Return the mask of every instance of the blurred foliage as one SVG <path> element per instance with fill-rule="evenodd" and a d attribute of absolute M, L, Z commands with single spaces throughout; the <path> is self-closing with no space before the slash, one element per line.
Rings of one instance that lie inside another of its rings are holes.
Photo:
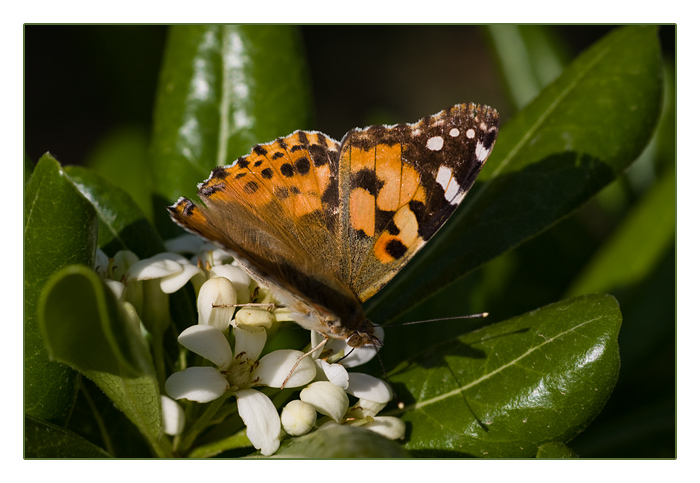
<path fill-rule="evenodd" d="M 571 215 L 512 250 L 500 254 L 423 303 L 397 322 L 485 311 L 492 313 L 487 321 L 452 321 L 426 325 L 387 328 L 387 338 L 402 350 L 415 353 L 429 345 L 578 294 L 599 292 L 611 294 L 618 300 L 623 319 L 619 337 L 621 366 L 619 379 L 603 412 L 567 446 L 543 444 L 537 451 L 539 458 L 592 457 L 668 458 L 676 456 L 675 343 L 675 187 L 676 169 L 675 26 L 662 26 L 659 31 L 664 67 L 664 98 L 662 115 L 651 142 L 627 171 Z M 297 128 L 314 128 L 339 139 L 352 126 L 411 121 L 455 103 L 474 101 L 497 107 L 505 124 L 533 100 L 571 61 L 615 26 L 503 26 L 487 27 L 455 26 L 308 26 L 300 29 L 308 66 L 299 67 L 310 75 L 315 113 L 313 121 L 300 111 L 299 118 L 274 125 L 283 132 L 251 131 L 245 140 L 232 140 L 231 156 L 245 152 L 244 142 L 264 141 Z M 122 190 L 110 192 L 133 216 L 133 222 L 153 221 L 158 205 L 151 205 L 150 190 L 173 173 L 152 172 L 146 168 L 159 73 L 167 62 L 163 57 L 168 32 L 164 26 L 25 26 L 25 183 L 30 194 L 40 189 L 54 190 L 67 199 L 76 194 L 52 157 L 34 166 L 48 150 L 64 165 L 85 165 Z M 92 384 L 84 381 L 68 427 L 84 437 L 85 454 L 100 456 L 101 436 L 85 422 L 97 413 L 105 418 L 126 420 Z M 69 456 L 60 443 L 71 438 L 62 429 L 30 417 L 25 426 L 27 435 L 46 434 L 57 441 L 38 456 Z M 111 441 L 118 454 L 132 457 L 145 454 L 131 447 L 127 437 Z M 389 371 L 404 359 L 388 343 L 382 353 Z M 74 168 L 67 170 L 80 190 L 80 179 L 102 184 L 102 179 Z M 25 283 L 44 283 L 58 267 L 47 267 L 42 274 L 25 273 Z M 38 299 L 38 288 L 24 293 L 27 320 Z M 45 184 L 30 181 L 30 172 L 46 173 Z M 74 400 L 73 373 L 69 371 L 70 386 L 63 397 Z M 94 244 L 95 235 L 89 233 L 73 244 Z M 54 409 L 54 423 L 63 424 L 67 415 Z M 41 371 L 47 355 L 40 354 L 41 364 L 24 367 Z M 287 74 L 271 74 L 273 81 L 287 80 Z M 76 203 L 94 217 L 92 206 Z M 190 180 L 192 189 L 206 174 Z M 51 83 L 44 82 L 46 71 L 53 74 Z M 50 419 L 51 415 L 31 413 L 39 419 Z M 148 235 L 154 245 L 160 243 L 156 236 Z M 47 220 L 54 216 L 46 205 Z M 29 341 L 38 331 L 32 326 Z M 124 191 L 134 202 L 124 200 Z"/>

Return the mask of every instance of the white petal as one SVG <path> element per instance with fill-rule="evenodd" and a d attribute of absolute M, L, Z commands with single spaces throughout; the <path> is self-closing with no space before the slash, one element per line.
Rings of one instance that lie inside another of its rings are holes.
<path fill-rule="evenodd" d="M 184 330 L 178 337 L 178 342 L 189 350 L 211 361 L 223 370 L 228 369 L 232 362 L 232 352 L 227 339 L 219 330 L 212 326 L 206 325 L 194 325 Z"/>
<path fill-rule="evenodd" d="M 181 253 L 197 253 L 201 248 L 204 243 L 204 240 L 198 236 L 191 234 L 186 234 L 167 240 L 164 243 L 165 247 L 168 252 Z"/>
<path fill-rule="evenodd" d="M 127 273 L 127 280 L 147 280 L 171 275 L 179 273 L 183 271 L 183 266 L 175 261 L 169 260 L 154 260 L 150 258 L 149 259 L 141 260 L 133 264 L 129 269 Z"/>
<path fill-rule="evenodd" d="M 373 359 L 377 354 L 377 348 L 371 345 L 361 347 L 357 348 L 350 352 L 351 348 L 343 340 L 333 339 L 330 347 L 336 352 L 344 351 L 345 355 L 349 353 L 348 357 L 344 358 L 341 363 L 348 368 L 359 366 Z M 380 340 L 384 340 L 384 330 L 379 326 L 374 326 L 375 334 Z"/>
<path fill-rule="evenodd" d="M 250 276 L 244 271 L 240 267 L 229 264 L 222 265 L 213 266 L 210 270 L 211 276 L 224 277 L 228 279 L 238 291 L 248 291 L 251 281 Z"/>
<path fill-rule="evenodd" d="M 95 270 L 100 278 L 105 278 L 109 276 L 108 269 L 109 271 L 109 259 L 103 251 L 98 248 L 96 251 L 95 264 Z"/>
<path fill-rule="evenodd" d="M 168 260 L 176 262 L 183 265 L 191 264 L 189 260 L 185 257 L 177 253 L 167 252 L 162 252 L 157 254 L 149 259 L 154 261 L 161 260 Z"/>
<path fill-rule="evenodd" d="M 180 405 L 172 399 L 164 395 L 161 395 L 161 403 L 163 422 L 163 429 L 164 433 L 173 436 L 181 433 L 184 428 L 185 422 L 185 415 L 184 411 Z"/>
<path fill-rule="evenodd" d="M 213 266 L 231 263 L 233 259 L 232 255 L 226 251 L 220 248 L 215 245 L 209 244 L 211 253 L 210 255 L 212 262 Z"/>
<path fill-rule="evenodd" d="M 327 380 L 344 389 L 347 389 L 349 381 L 348 371 L 340 364 L 330 364 L 323 360 L 316 359 L 315 362 L 318 367 L 316 380 Z"/>
<path fill-rule="evenodd" d="M 223 277 L 214 277 L 206 281 L 200 289 L 197 301 L 197 308 L 199 316 L 198 323 L 213 326 L 222 332 L 228 329 L 231 320 L 235 311 L 235 307 L 223 307 L 220 305 L 231 305 L 236 304 L 237 299 L 236 290 L 228 279 Z"/>
<path fill-rule="evenodd" d="M 324 340 L 324 336 L 318 332 L 311 330 L 311 346 L 312 348 L 316 347 Z M 330 340 L 325 345 L 315 351 L 312 355 L 316 360 L 321 354 L 321 353 L 334 341 Z M 288 319 L 291 320 L 293 319 Z"/>
<path fill-rule="evenodd" d="M 112 268 L 112 278 L 115 280 L 120 281 L 126 276 L 128 271 L 133 265 L 139 261 L 138 256 L 129 250 L 119 250 L 114 256 Z"/>
<path fill-rule="evenodd" d="M 360 398 L 356 405 L 360 407 L 361 411 L 362 417 L 370 416 L 374 417 L 385 407 L 387 403 L 380 403 L 373 401 L 367 400 Z"/>
<path fill-rule="evenodd" d="M 279 447 L 281 425 L 279 416 L 275 407 L 267 396 L 255 390 L 249 389 L 244 389 L 236 392 L 237 401 L 239 414 L 247 427 L 246 433 L 248 438 L 255 447 L 260 450 L 263 455 L 270 455 L 276 452 Z"/>
<path fill-rule="evenodd" d="M 236 324 L 242 326 L 256 326 L 270 328 L 276 320 L 274 315 L 270 312 L 266 310 L 254 308 L 241 308 L 236 315 L 235 320 Z"/>
<path fill-rule="evenodd" d="M 300 398 L 301 400 L 313 406 L 319 413 L 329 416 L 334 420 L 339 423 L 349 406 L 349 400 L 347 395 L 343 389 L 327 381 L 319 381 L 311 384 L 300 392 Z"/>
<path fill-rule="evenodd" d="M 300 436 L 309 432 L 313 427 L 316 421 L 317 413 L 313 406 L 299 400 L 291 400 L 283 409 L 281 416 L 281 422 L 284 429 L 287 433 L 293 436 Z"/>
<path fill-rule="evenodd" d="M 202 403 L 213 401 L 223 395 L 229 387 L 227 380 L 219 371 L 212 367 L 191 367 L 173 374 L 165 381 L 165 389 L 168 395 L 174 399 L 186 399 Z"/>
<path fill-rule="evenodd" d="M 105 280 L 105 283 L 114 294 L 118 300 L 121 300 L 125 289 L 125 285 L 120 282 L 113 280 Z"/>
<path fill-rule="evenodd" d="M 163 277 L 160 282 L 160 286 L 164 293 L 174 293 L 185 285 L 191 278 L 200 273 L 202 273 L 201 269 L 189 263 L 189 260 L 187 264 L 181 265 L 182 271 L 169 276 Z"/>
<path fill-rule="evenodd" d="M 267 334 L 264 328 L 260 327 L 234 327 L 235 344 L 234 345 L 234 357 L 244 357 L 251 360 L 257 360 L 261 353 L 267 340 Z"/>
<path fill-rule="evenodd" d="M 306 384 L 313 380 L 316 375 L 316 367 L 313 361 L 309 356 L 299 360 L 305 354 L 301 351 L 291 350 L 278 350 L 270 353 L 260 359 L 259 364 L 253 372 L 252 379 L 257 380 L 256 384 L 265 385 L 271 387 L 280 387 L 288 377 L 295 364 L 299 363 L 294 371 L 287 381 L 284 387 L 298 387 Z"/>
<path fill-rule="evenodd" d="M 361 373 L 349 373 L 349 385 L 347 389 L 348 393 L 356 397 L 380 403 L 386 403 L 390 401 L 392 397 L 392 392 L 387 383 L 375 377 Z"/>
<path fill-rule="evenodd" d="M 290 308 L 286 307 L 282 307 L 274 310 L 273 313 L 277 322 L 290 321 L 294 321 L 293 312 Z M 317 355 L 313 357 L 318 357 Z"/>
<path fill-rule="evenodd" d="M 373 422 L 368 423 L 362 426 L 362 427 L 375 432 L 389 439 L 404 439 L 406 429 L 405 424 L 401 419 L 390 416 L 381 416 L 379 417 L 375 417 Z"/>

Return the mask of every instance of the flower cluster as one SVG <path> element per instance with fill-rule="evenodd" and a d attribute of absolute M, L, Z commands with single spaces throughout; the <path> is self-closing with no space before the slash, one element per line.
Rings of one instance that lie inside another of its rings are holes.
<path fill-rule="evenodd" d="M 221 402 L 235 395 L 238 414 L 245 425 L 247 438 L 265 456 L 276 452 L 284 435 L 299 436 L 319 427 L 336 424 L 362 425 L 391 439 L 404 438 L 405 426 L 399 418 L 376 415 L 392 398 L 391 390 L 385 382 L 372 376 L 346 370 L 366 362 L 376 355 L 375 347 L 352 349 L 342 340 L 332 340 L 312 354 L 290 349 L 265 350 L 267 342 L 275 334 L 280 322 L 289 320 L 289 310 L 275 305 L 274 294 L 259 285 L 242 270 L 228 253 L 191 235 L 184 235 L 166 243 L 167 252 L 141 261 L 132 252 L 118 252 L 112 260 L 99 253 L 96 268 L 119 298 L 133 304 L 138 309 L 153 304 L 158 296 L 166 297 L 156 302 L 167 306 L 167 294 L 173 293 L 191 281 L 197 295 L 198 321 L 179 334 L 178 341 L 183 347 L 201 357 L 202 365 L 187 367 L 170 375 L 165 382 L 166 396 L 162 396 L 164 431 L 172 435 L 180 434 L 186 424 L 184 410 L 175 400 L 184 399 L 201 403 Z M 280 414 L 270 398 L 261 389 L 266 388 L 302 388 L 297 398 L 285 404 Z M 310 347 L 316 347 L 324 338 L 312 331 Z M 145 330 L 154 330 L 144 318 Z M 185 253 L 195 254 L 190 260 L 184 257 Z"/>

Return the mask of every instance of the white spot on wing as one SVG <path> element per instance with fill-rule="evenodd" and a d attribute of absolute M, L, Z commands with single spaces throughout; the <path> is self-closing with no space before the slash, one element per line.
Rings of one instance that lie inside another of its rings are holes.
<path fill-rule="evenodd" d="M 486 159 L 490 153 L 490 149 L 486 149 L 483 144 L 479 141 L 477 144 L 475 152 L 476 156 L 479 161 L 483 163 Z"/>
<path fill-rule="evenodd" d="M 429 149 L 433 151 L 438 151 L 443 148 L 444 140 L 441 136 L 436 136 L 429 138 L 426 145 L 428 149 Z"/>
<path fill-rule="evenodd" d="M 472 139 L 475 137 L 475 133 L 474 129 L 471 128 L 467 130 L 466 134 L 467 138 Z"/>
<path fill-rule="evenodd" d="M 450 168 L 443 165 L 439 168 L 436 181 L 444 190 L 444 196 L 446 200 L 452 204 L 458 204 L 461 199 L 457 200 L 453 200 L 459 193 L 461 189 L 460 185 L 453 176 Z"/>
<path fill-rule="evenodd" d="M 453 204 L 458 204 L 460 201 L 455 202 L 454 198 L 459 192 L 461 188 L 455 178 L 453 177 L 450 182 L 446 190 L 444 195 L 446 200 Z"/>
<path fill-rule="evenodd" d="M 441 187 L 442 185 L 443 190 L 446 190 L 450 180 L 452 177 L 452 170 L 444 165 L 441 165 L 438 171 L 436 181 Z"/>
<path fill-rule="evenodd" d="M 454 128 L 450 130 L 449 134 L 453 137 L 457 137 L 459 134 L 459 130 L 456 128 Z"/>

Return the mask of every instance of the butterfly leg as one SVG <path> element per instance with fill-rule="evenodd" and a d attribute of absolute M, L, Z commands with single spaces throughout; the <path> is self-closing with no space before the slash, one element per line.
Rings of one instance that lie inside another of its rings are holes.
<path fill-rule="evenodd" d="M 245 307 L 260 308 L 264 308 L 268 310 L 268 311 L 272 311 L 273 309 L 278 308 L 285 307 L 272 303 L 248 303 L 244 304 L 212 304 L 212 308 L 236 307 Z"/>
<path fill-rule="evenodd" d="M 284 389 L 286 384 L 302 360 L 324 346 L 329 340 L 328 336 L 324 336 L 324 338 L 319 344 L 303 355 L 299 358 L 282 384 L 279 389 Z"/>

